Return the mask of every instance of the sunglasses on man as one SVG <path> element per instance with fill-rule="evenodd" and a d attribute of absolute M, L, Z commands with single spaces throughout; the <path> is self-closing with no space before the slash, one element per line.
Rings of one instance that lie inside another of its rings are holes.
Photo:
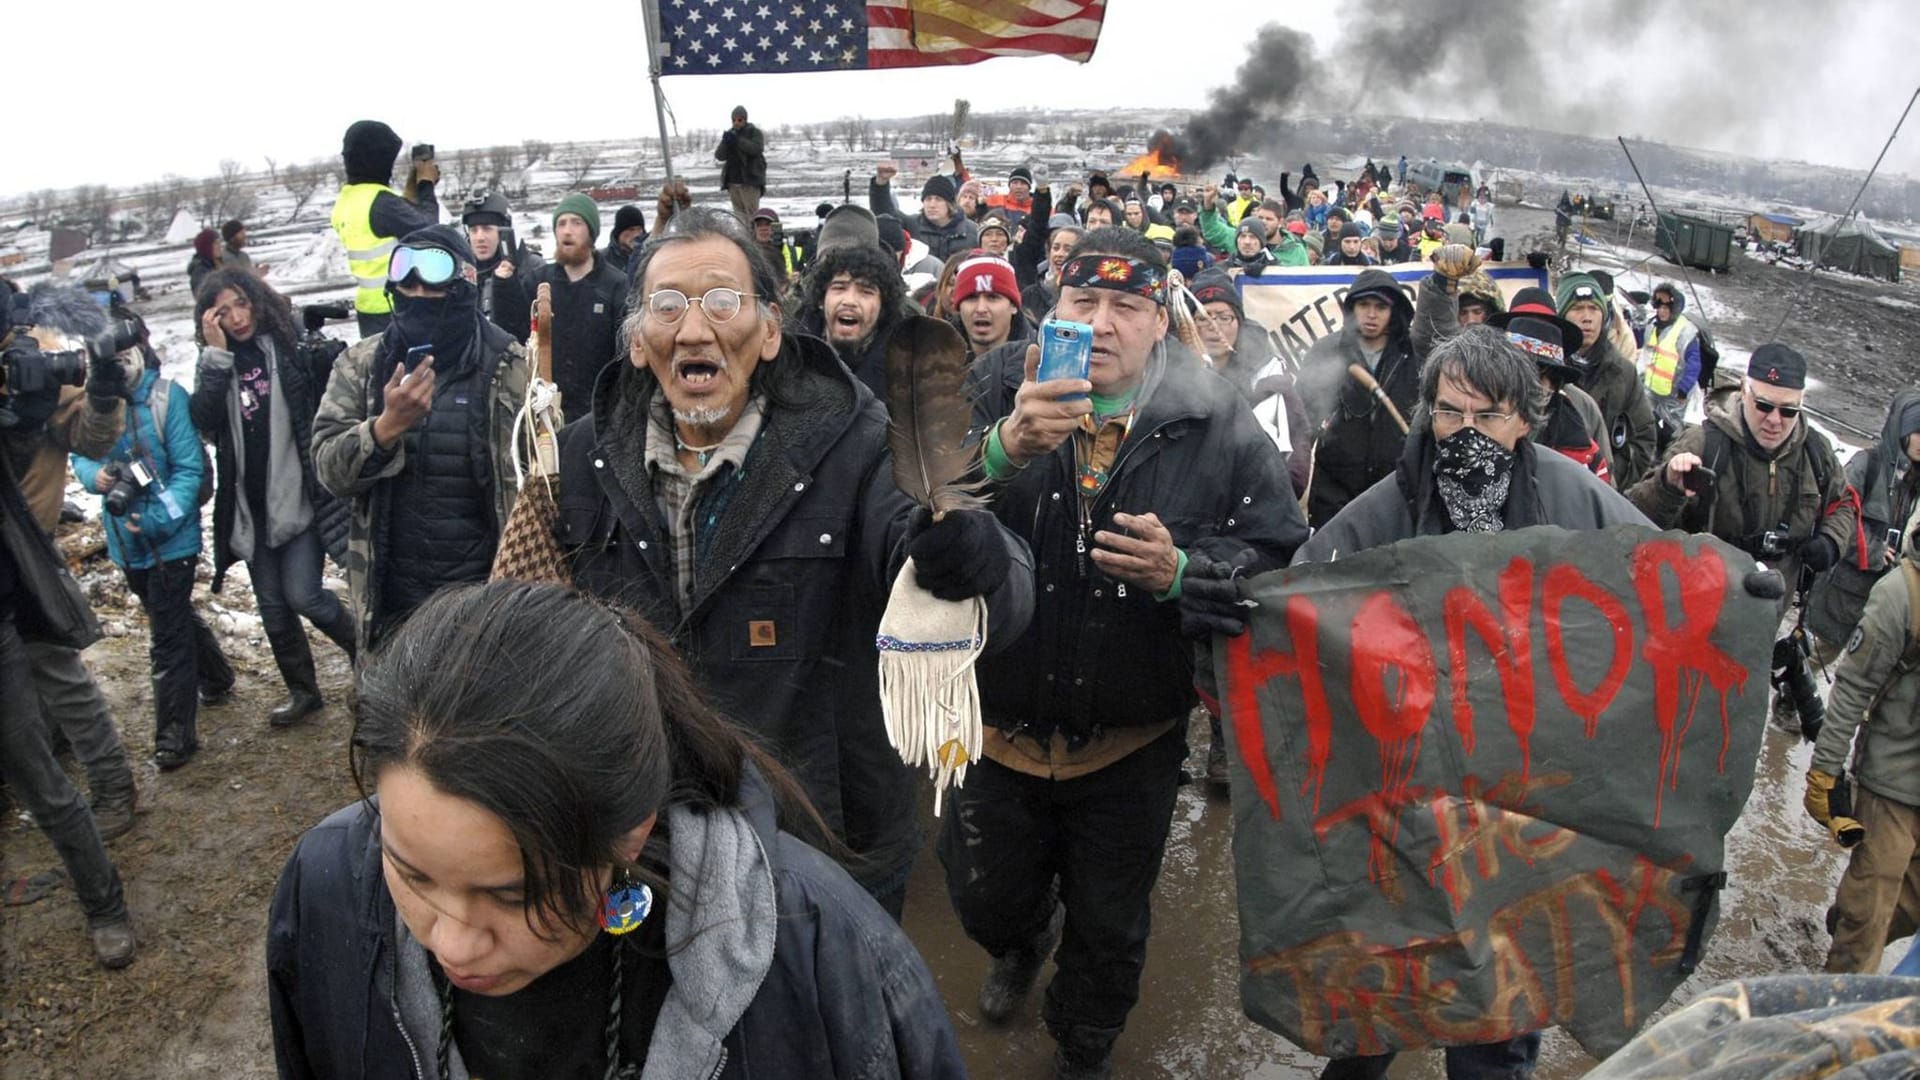
<path fill-rule="evenodd" d="M 1757 410 L 1764 415 L 1770 415 L 1777 410 L 1783 418 L 1790 420 L 1797 418 L 1802 411 L 1802 406 L 1781 404 L 1753 395 L 1752 400 Z"/>

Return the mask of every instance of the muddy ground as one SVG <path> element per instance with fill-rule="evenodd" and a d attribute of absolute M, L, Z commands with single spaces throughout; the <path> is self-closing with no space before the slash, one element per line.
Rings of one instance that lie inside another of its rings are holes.
<path fill-rule="evenodd" d="M 0 914 L 0 1076 L 25 1080 L 74 1077 L 272 1076 L 264 990 L 263 937 L 267 904 L 281 864 L 300 832 L 354 796 L 346 769 L 346 666 L 335 650 L 314 636 L 331 705 L 323 715 L 291 731 L 270 731 L 263 718 L 282 693 L 239 566 L 220 597 L 200 597 L 241 677 L 233 700 L 201 713 L 202 752 L 187 768 L 163 776 L 146 763 L 152 748 L 144 621 L 111 568 L 96 558 L 79 567 L 112 634 L 88 653 L 122 728 L 140 780 L 142 812 L 136 829 L 110 846 L 126 883 L 142 951 L 131 969 L 107 974 L 93 963 L 70 892 Z M 1121 1077 L 1309 1076 L 1319 1061 L 1239 1015 L 1228 805 L 1190 787 L 1182 792 L 1159 892 L 1143 998 L 1117 1053 Z M 1730 843 L 1732 878 L 1718 932 L 1682 999 L 1729 977 L 1817 968 L 1827 943 L 1819 921 L 1840 866 L 1839 853 L 1798 809 L 1808 748 L 1770 729 L 1751 802 Z M 1792 273 L 1741 258 L 1733 274 L 1697 278 L 1729 312 L 1713 325 L 1724 344 L 1749 348 L 1765 340 L 1782 312 L 1791 312 L 1781 338 L 1806 350 L 1825 385 L 1814 402 L 1845 423 L 1875 430 L 1892 388 L 1916 382 L 1920 332 L 1915 288 Z M 905 924 L 939 978 L 974 1073 L 984 1077 L 1044 1077 L 1052 1047 L 1031 1005 L 1008 1031 L 985 1030 L 973 1003 L 986 958 L 958 933 L 930 850 L 917 867 Z M 57 860 L 29 823 L 16 813 L 0 823 L 7 876 L 47 869 Z M 1592 1064 L 1568 1039 L 1550 1035 L 1541 1076 L 1576 1077 Z M 1439 1077 L 1438 1054 L 1405 1055 L 1394 1076 Z M 1552 224 L 1540 210 L 1509 210 L 1506 233 Z M 1675 273 L 1655 263 L 1656 278 Z"/>

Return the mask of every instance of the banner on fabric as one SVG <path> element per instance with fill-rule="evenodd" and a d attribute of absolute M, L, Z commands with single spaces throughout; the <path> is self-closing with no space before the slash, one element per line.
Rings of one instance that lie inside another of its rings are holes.
<path fill-rule="evenodd" d="M 1259 275 L 1240 275 L 1237 279 L 1247 317 L 1257 321 L 1274 333 L 1276 347 L 1295 370 L 1316 340 L 1338 332 L 1345 319 L 1341 304 L 1354 278 L 1365 269 L 1385 270 L 1399 283 L 1411 302 L 1415 300 L 1418 283 L 1433 271 L 1427 264 L 1412 263 L 1374 267 L 1274 267 Z M 1481 268 L 1502 291 L 1503 300 L 1510 305 L 1514 295 L 1524 287 L 1548 287 L 1547 272 L 1521 263 L 1487 263 Z"/>
<path fill-rule="evenodd" d="M 660 74 L 736 74 L 860 70 L 976 63 L 997 57 L 1055 55 L 1081 62 L 1091 60 L 1102 27 L 1107 0 L 998 0 L 992 3 L 938 0 L 648 0 L 658 5 Z"/>
<path fill-rule="evenodd" d="M 1251 617 L 1246 634 L 1214 641 L 1213 666 L 1231 739 L 1234 848 L 1241 934 L 1241 995 L 1248 1017 L 1314 1052 L 1334 1057 L 1487 1042 L 1560 1024 L 1598 1058 L 1623 1045 L 1684 979 L 1714 923 L 1725 864 L 1724 839 L 1747 801 L 1763 733 L 1776 601 L 1748 593 L 1752 558 L 1715 538 L 1629 527 L 1583 533 L 1544 527 L 1501 533 L 1425 537 L 1259 576 L 1245 586 Z"/>

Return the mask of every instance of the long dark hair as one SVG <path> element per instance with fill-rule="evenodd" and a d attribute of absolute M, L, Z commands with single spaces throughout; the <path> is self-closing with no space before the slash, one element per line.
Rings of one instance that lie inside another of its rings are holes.
<path fill-rule="evenodd" d="M 398 765 L 416 770 L 439 791 L 477 804 L 503 821 L 522 851 L 527 919 L 536 932 L 555 923 L 577 931 L 591 926 L 599 904 L 591 870 L 616 865 L 657 881 L 665 860 L 665 830 L 657 826 L 638 863 L 627 863 L 618 847 L 628 834 L 670 803 L 702 812 L 740 805 L 744 767 L 753 762 L 770 786 L 783 823 L 831 851 L 837 846 L 795 782 L 742 732 L 707 708 L 680 659 L 645 619 L 564 586 L 502 581 L 445 589 L 419 608 L 390 639 L 364 675 L 350 748 L 355 783 L 366 800 L 384 770 Z"/>
<path fill-rule="evenodd" d="M 266 284 L 250 269 L 222 268 L 209 272 L 195 296 L 194 329 L 196 342 L 205 345 L 200 321 L 222 292 L 228 289 L 235 290 L 246 298 L 254 313 L 255 336 L 266 335 L 273 337 L 277 346 L 284 352 L 292 349 L 298 341 L 291 304 L 286 298 Z"/>

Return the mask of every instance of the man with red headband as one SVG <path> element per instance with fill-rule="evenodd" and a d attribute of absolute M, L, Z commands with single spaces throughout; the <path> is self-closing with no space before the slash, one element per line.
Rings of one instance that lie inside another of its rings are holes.
<path fill-rule="evenodd" d="M 1086 233 L 1061 267 L 1056 317 L 1092 327 L 1091 363 L 1086 377 L 1038 380 L 1039 347 L 1014 342 L 984 354 L 974 365 L 975 421 L 986 432 L 985 460 L 995 514 L 1034 548 L 1036 613 L 1022 637 L 978 664 L 986 734 L 983 756 L 950 799 L 939 848 L 952 901 L 967 934 L 994 957 L 979 1003 L 989 1023 L 1006 1022 L 1024 998 L 1050 953 L 1058 963 L 1041 1015 L 1058 1044 L 1056 1077 L 1108 1076 L 1112 1049 L 1138 996 L 1150 920 L 1149 897 L 1162 860 L 1186 747 L 1185 721 L 1194 703 L 1192 637 L 1242 633 L 1245 626 L 1232 579 L 1281 565 L 1307 533 L 1279 454 L 1239 395 L 1168 335 L 1166 256 L 1136 230 L 1108 226 Z"/>

